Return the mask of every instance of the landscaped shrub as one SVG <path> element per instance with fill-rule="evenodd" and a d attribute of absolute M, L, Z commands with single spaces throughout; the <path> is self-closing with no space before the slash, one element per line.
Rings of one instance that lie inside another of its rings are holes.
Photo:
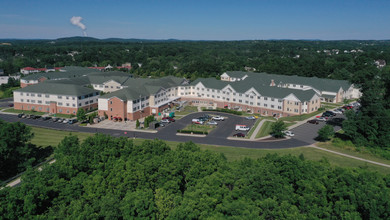
<path fill-rule="evenodd" d="M 192 134 L 190 133 L 195 134 L 202 134 L 206 135 L 209 133 L 207 132 L 200 131 L 188 130 L 177 130 L 178 133 L 185 133 Z"/>
<path fill-rule="evenodd" d="M 242 115 L 243 113 L 243 112 L 230 109 L 219 108 L 215 109 L 210 109 L 202 108 L 203 111 L 209 111 L 222 112 L 232 114 L 238 115 Z"/>

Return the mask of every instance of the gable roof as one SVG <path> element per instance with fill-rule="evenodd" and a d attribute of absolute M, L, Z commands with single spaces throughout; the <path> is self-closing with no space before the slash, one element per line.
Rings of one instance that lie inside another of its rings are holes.
<path fill-rule="evenodd" d="M 53 82 L 49 83 L 43 82 L 43 83 L 32 85 L 16 90 L 16 91 L 21 92 L 41 93 L 46 94 L 62 95 L 77 96 L 89 94 L 96 92 L 100 92 L 99 91 L 82 86 L 71 84 L 57 83 L 53 83 Z"/>

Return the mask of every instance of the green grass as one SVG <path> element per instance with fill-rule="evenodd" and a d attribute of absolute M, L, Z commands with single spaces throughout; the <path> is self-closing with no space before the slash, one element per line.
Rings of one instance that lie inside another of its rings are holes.
<path fill-rule="evenodd" d="M 47 113 L 43 112 L 32 111 L 24 110 L 18 110 L 13 108 L 9 108 L 9 109 L 4 110 L 4 112 L 15 113 L 22 113 L 26 114 L 39 115 L 43 115 Z"/>
<path fill-rule="evenodd" d="M 234 147 L 219 146 L 198 144 L 201 150 L 207 150 L 218 153 L 223 153 L 229 161 L 240 160 L 244 158 L 249 158 L 256 159 L 261 158 L 269 154 L 274 154 L 285 155 L 290 154 L 296 156 L 303 154 L 305 159 L 318 161 L 324 158 L 333 166 L 338 166 L 346 168 L 364 168 L 371 171 L 375 171 L 386 174 L 390 174 L 390 169 L 388 168 L 345 157 L 337 155 L 310 147 L 301 147 L 289 149 L 253 149 Z M 71 132 L 33 127 L 31 128 L 35 135 L 31 142 L 34 144 L 41 146 L 57 146 L 60 141 L 66 136 L 70 134 L 77 135 L 81 141 L 94 134 L 91 133 Z M 172 149 L 175 149 L 181 142 L 165 141 Z M 140 139 L 138 138 L 133 140 L 136 145 L 140 144 L 146 139 Z M 363 157 L 363 156 L 359 154 L 354 156 Z M 370 158 L 373 160 L 380 162 L 379 160 Z"/>
<path fill-rule="evenodd" d="M 175 116 L 176 114 L 178 115 L 182 115 L 182 116 L 190 114 L 196 112 L 198 112 L 198 110 L 196 106 L 185 106 L 183 110 L 177 111 L 175 112 Z"/>
<path fill-rule="evenodd" d="M 209 132 L 212 130 L 216 128 L 216 126 L 212 125 L 204 125 L 194 124 L 190 124 L 188 125 L 184 128 L 182 130 L 199 131 L 206 132 L 210 133 Z"/>
<path fill-rule="evenodd" d="M 286 121 L 302 121 L 307 119 L 311 117 L 321 113 L 325 111 L 323 110 L 319 111 L 318 111 L 307 114 L 292 116 L 285 117 L 279 118 L 279 120 Z"/>
<path fill-rule="evenodd" d="M 64 137 L 69 135 L 72 134 L 77 135 L 81 141 L 82 141 L 88 137 L 93 135 L 93 133 L 74 132 L 70 132 L 58 130 L 48 129 L 35 127 L 31 127 L 34 134 L 34 136 L 32 140 L 31 139 L 31 143 L 36 145 L 45 147 L 50 146 L 57 146 Z"/>
<path fill-rule="evenodd" d="M 271 127 L 274 122 L 269 121 L 265 121 L 259 131 L 256 135 L 255 138 L 259 138 L 264 137 L 269 135 L 271 131 Z"/>
<path fill-rule="evenodd" d="M 259 123 L 264 119 L 261 118 L 257 119 L 253 126 L 248 133 L 245 138 L 247 139 L 251 139 L 249 138 L 251 137 L 253 133 L 256 129 L 259 124 Z"/>

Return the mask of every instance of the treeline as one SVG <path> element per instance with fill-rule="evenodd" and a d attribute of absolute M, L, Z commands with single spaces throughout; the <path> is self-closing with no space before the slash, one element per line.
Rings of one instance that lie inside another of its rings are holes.
<path fill-rule="evenodd" d="M 12 46 L 2 46 L 0 52 L 0 68 L 4 69 L 8 74 L 18 72 L 20 68 L 28 66 L 37 67 L 53 66 L 58 67 L 74 65 L 79 66 L 105 66 L 109 64 L 113 66 L 120 66 L 124 63 L 130 62 L 133 66 L 132 73 L 141 76 L 157 76 L 174 75 L 194 79 L 200 77 L 214 77 L 226 71 L 245 70 L 245 67 L 250 67 L 249 70 L 279 74 L 293 74 L 303 76 L 315 76 L 323 78 L 344 79 L 349 80 L 363 65 L 373 65 L 374 61 L 380 59 L 390 61 L 390 41 L 384 41 L 177 41 L 155 42 L 145 41 L 131 42 L 88 40 L 63 39 L 55 41 L 12 41 Z M 349 53 L 344 53 L 345 49 Z"/>
<path fill-rule="evenodd" d="M 144 141 L 140 146 L 125 138 L 116 138 L 98 134 L 80 143 L 75 136 L 66 137 L 55 150 L 56 162 L 46 166 L 40 171 L 29 169 L 23 176 L 21 186 L 0 190 L 0 217 L 7 219 L 33 219 L 37 218 L 76 219 L 128 219 L 137 218 L 160 219 L 322 219 L 390 219 L 390 177 L 363 170 L 355 170 L 331 167 L 326 161 L 318 162 L 308 161 L 301 157 L 269 155 L 259 160 L 246 159 L 229 163 L 223 155 L 201 150 L 193 143 L 181 144 L 173 151 L 162 141 Z"/>
<path fill-rule="evenodd" d="M 18 174 L 22 172 L 27 168 L 35 165 L 45 160 L 53 151 L 51 147 L 41 148 L 35 145 L 30 143 L 30 141 L 34 135 L 31 131 L 31 128 L 20 122 L 14 123 L 10 123 L 0 120 L 0 181 L 3 181 Z"/>

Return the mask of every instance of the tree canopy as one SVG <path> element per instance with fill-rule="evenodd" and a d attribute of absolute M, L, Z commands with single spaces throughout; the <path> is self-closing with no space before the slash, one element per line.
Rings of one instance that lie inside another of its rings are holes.
<path fill-rule="evenodd" d="M 26 218 L 95 218 L 119 219 L 126 218 L 190 219 L 223 219 L 312 219 L 317 218 L 352 219 L 385 219 L 390 217 L 390 177 L 367 171 L 363 169 L 355 170 L 331 167 L 326 161 L 318 162 L 304 160 L 303 157 L 269 155 L 259 160 L 246 159 L 232 162 L 227 161 L 223 155 L 201 150 L 194 143 L 182 143 L 173 151 L 162 140 L 146 141 L 138 145 L 125 138 L 117 138 L 98 134 L 80 143 L 76 136 L 66 137 L 55 151 L 56 162 L 46 166 L 40 171 L 29 169 L 23 176 L 23 180 L 20 187 L 0 189 L 0 215 L 5 219 Z"/>

